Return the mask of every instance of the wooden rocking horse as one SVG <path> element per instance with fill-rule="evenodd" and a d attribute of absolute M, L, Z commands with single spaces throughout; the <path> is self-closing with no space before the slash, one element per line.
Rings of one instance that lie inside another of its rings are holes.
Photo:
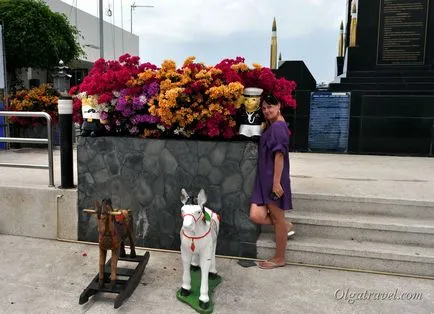
<path fill-rule="evenodd" d="M 114 210 L 110 199 L 103 199 L 101 203 L 99 201 L 95 201 L 94 210 L 90 209 L 82 210 L 85 212 L 97 215 L 98 223 L 98 231 L 99 235 L 98 239 L 99 245 L 99 279 L 98 284 L 101 289 L 104 284 L 104 272 L 107 250 L 112 250 L 111 263 L 111 267 L 110 284 L 113 288 L 116 283 L 117 271 L 117 264 L 120 257 L 126 257 L 125 244 L 125 239 L 128 235 L 130 246 L 130 258 L 136 258 L 134 237 L 133 236 L 133 218 L 130 210 Z"/>

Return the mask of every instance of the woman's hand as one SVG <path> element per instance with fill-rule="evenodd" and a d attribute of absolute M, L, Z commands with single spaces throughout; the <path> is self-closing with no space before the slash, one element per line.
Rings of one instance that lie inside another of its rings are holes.
<path fill-rule="evenodd" d="M 273 185 L 272 192 L 279 197 L 279 198 L 283 196 L 284 192 L 284 191 L 280 183 L 281 182 L 274 182 Z"/>

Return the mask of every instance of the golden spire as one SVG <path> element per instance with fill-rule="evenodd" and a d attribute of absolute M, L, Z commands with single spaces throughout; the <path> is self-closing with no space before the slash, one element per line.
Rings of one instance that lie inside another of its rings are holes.
<path fill-rule="evenodd" d="M 339 36 L 338 49 L 338 57 L 343 57 L 344 55 L 344 44 L 343 27 L 343 21 L 341 21 L 340 28 Z"/>
<path fill-rule="evenodd" d="M 349 45 L 350 47 L 354 47 L 356 46 L 357 32 L 357 8 L 356 1 L 354 0 L 352 0 L 351 11 L 351 16 L 350 35 L 350 40 Z"/>
<path fill-rule="evenodd" d="M 277 69 L 277 29 L 276 22 L 275 18 L 273 19 L 272 30 L 271 44 L 270 57 L 270 69 Z"/>

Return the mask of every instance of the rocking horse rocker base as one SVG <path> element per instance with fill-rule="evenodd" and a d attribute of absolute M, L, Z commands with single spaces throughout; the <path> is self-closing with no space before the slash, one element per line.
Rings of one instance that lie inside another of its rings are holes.
<path fill-rule="evenodd" d="M 177 299 L 191 306 L 195 310 L 199 313 L 204 314 L 209 314 L 213 312 L 214 306 L 212 299 L 212 295 L 216 287 L 221 283 L 222 279 L 218 274 L 214 274 L 210 273 L 208 282 L 209 286 L 209 295 L 210 299 L 206 309 L 202 308 L 199 301 L 200 291 L 201 276 L 200 267 L 191 265 L 191 289 L 189 293 L 185 293 L 181 287 L 176 294 Z"/>
<path fill-rule="evenodd" d="M 86 303 L 92 295 L 102 292 L 117 293 L 118 295 L 115 300 L 114 305 L 115 309 L 119 308 L 122 304 L 133 292 L 139 283 L 150 257 L 150 253 L 146 252 L 143 256 L 136 256 L 135 258 L 129 257 L 120 257 L 118 261 L 136 262 L 137 266 L 133 269 L 129 268 L 119 268 L 118 266 L 116 273 L 118 277 L 129 277 L 127 280 L 117 279 L 114 284 L 110 281 L 111 267 L 111 259 L 108 260 L 105 265 L 104 279 L 104 283 L 102 287 L 100 287 L 99 280 L 99 274 L 96 275 L 86 289 L 84 289 L 80 296 L 79 301 L 79 305 Z"/>

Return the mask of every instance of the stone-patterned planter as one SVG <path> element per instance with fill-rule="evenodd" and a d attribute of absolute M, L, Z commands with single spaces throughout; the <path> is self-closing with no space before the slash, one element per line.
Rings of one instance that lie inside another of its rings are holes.
<path fill-rule="evenodd" d="M 250 142 L 225 142 L 172 139 L 149 139 L 109 137 L 79 138 L 78 147 L 78 210 L 91 207 L 94 201 L 111 197 L 114 206 L 133 209 L 134 215 L 137 245 L 147 247 L 176 250 L 180 249 L 180 240 L 179 233 L 182 223 L 180 215 L 180 190 L 185 187 L 188 192 L 196 193 L 203 187 L 208 197 L 207 206 L 217 212 L 222 218 L 217 250 L 217 254 L 248 257 L 256 257 L 256 242 L 260 229 L 248 220 L 249 200 L 256 172 L 257 144 Z M 79 224 L 78 239 L 97 242 L 96 219 L 79 213 Z"/>

